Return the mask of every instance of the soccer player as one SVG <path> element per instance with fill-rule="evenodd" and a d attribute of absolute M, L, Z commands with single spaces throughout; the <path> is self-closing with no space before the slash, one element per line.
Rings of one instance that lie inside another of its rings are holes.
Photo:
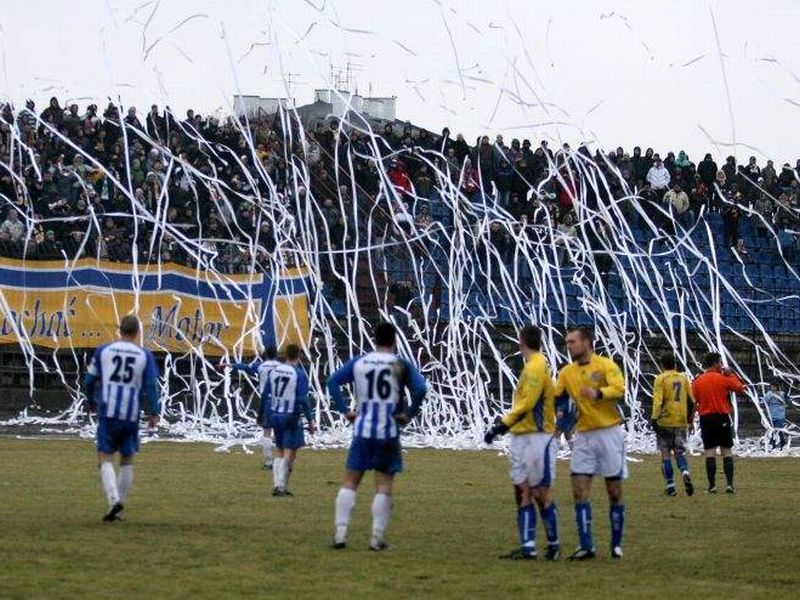
<path fill-rule="evenodd" d="M 733 437 L 730 416 L 731 407 L 729 393 L 733 392 L 740 393 L 744 392 L 744 385 L 739 377 L 723 366 L 720 354 L 712 351 L 704 357 L 703 366 L 705 371 L 692 382 L 693 393 L 700 418 L 701 436 L 706 458 L 706 469 L 708 481 L 708 493 L 716 493 L 716 454 L 719 447 L 723 460 L 723 466 L 727 482 L 726 493 L 735 494 L 734 481 L 734 463 L 732 455 Z"/>
<path fill-rule="evenodd" d="M 273 369 L 281 365 L 281 361 L 277 357 L 277 349 L 273 346 L 268 346 L 264 353 L 264 360 L 257 359 L 249 363 L 238 362 L 231 365 L 232 370 L 243 371 L 258 377 L 259 407 L 257 418 L 257 423 L 263 428 L 262 447 L 264 469 L 272 469 L 273 465 L 272 446 L 272 429 L 270 413 L 270 408 L 265 399 L 264 393 L 269 375 Z M 220 367 L 226 367 L 223 363 Z"/>
<path fill-rule="evenodd" d="M 663 371 L 655 379 L 653 391 L 653 402 L 651 423 L 656 434 L 657 443 L 662 459 L 662 472 L 666 482 L 665 493 L 669 496 L 677 496 L 671 457 L 674 452 L 676 465 L 681 472 L 687 496 L 691 496 L 694 490 L 685 453 L 686 449 L 686 435 L 687 423 L 691 428 L 691 420 L 694 413 L 694 403 L 690 381 L 686 376 L 676 371 L 675 357 L 672 352 L 666 352 L 659 357 Z"/>
<path fill-rule="evenodd" d="M 521 547 L 500 558 L 530 560 L 536 558 L 536 505 L 540 512 L 548 540 L 547 560 L 556 560 L 560 554 L 557 526 L 557 508 L 551 497 L 551 487 L 555 478 L 556 458 L 558 443 L 555 436 L 555 420 L 554 389 L 549 368 L 541 351 L 541 329 L 535 326 L 526 326 L 520 331 L 519 342 L 520 350 L 525 362 L 518 384 L 511 412 L 500 418 L 485 435 L 485 442 L 490 445 L 496 437 L 510 431 L 512 435 L 510 446 L 510 476 L 513 484 L 518 509 L 517 518 Z"/>
<path fill-rule="evenodd" d="M 625 514 L 622 491 L 622 480 L 627 477 L 625 435 L 618 403 L 625 393 L 625 381 L 621 370 L 613 360 L 595 354 L 593 350 L 594 333 L 587 327 L 573 327 L 567 332 L 566 343 L 572 362 L 561 369 L 556 382 L 557 429 L 566 433 L 577 430 L 573 443 L 571 462 L 572 491 L 575 504 L 575 514 L 580 543 L 580 547 L 570 556 L 570 560 L 588 560 L 596 556 L 592 533 L 592 508 L 589 500 L 592 477 L 598 474 L 605 478 L 607 492 L 610 504 L 611 542 L 611 557 L 619 560 L 622 556 L 622 542 Z"/>
<path fill-rule="evenodd" d="M 389 547 L 384 538 L 392 510 L 392 488 L 395 475 L 403 470 L 399 429 L 418 413 L 427 391 L 425 382 L 418 370 L 408 360 L 398 357 L 395 352 L 396 332 L 394 325 L 384 322 L 375 327 L 375 351 L 350 360 L 329 378 L 327 386 L 336 408 L 353 426 L 353 437 L 347 460 L 343 486 L 338 493 L 335 505 L 335 534 L 332 547 L 339 550 L 346 547 L 347 532 L 359 485 L 366 471 L 375 470 L 376 491 L 372 505 L 373 526 L 369 550 L 380 551 Z M 353 382 L 356 407 L 354 411 L 342 395 L 341 386 Z M 412 398 L 409 409 L 405 411 L 402 399 L 405 387 L 410 389 Z"/>
<path fill-rule="evenodd" d="M 139 447 L 139 428 L 140 408 L 146 408 L 149 427 L 155 427 L 159 419 L 160 406 L 157 382 L 158 373 L 153 354 L 139 345 L 140 323 L 134 315 L 128 315 L 122 319 L 119 327 L 120 339 L 97 348 L 88 367 L 84 382 L 84 387 L 89 406 L 97 409 L 98 421 L 96 436 L 100 476 L 109 507 L 102 520 L 109 522 L 119 520 L 133 481 L 133 458 Z M 120 454 L 119 476 L 115 474 L 113 462 L 115 452 Z"/>
<path fill-rule="evenodd" d="M 269 405 L 270 423 L 273 429 L 276 449 L 273 465 L 273 496 L 290 496 L 294 495 L 288 490 L 288 484 L 299 449 L 305 445 L 304 433 L 300 417 L 304 415 L 308 423 L 309 432 L 313 434 L 317 430 L 308 400 L 309 383 L 308 376 L 300 363 L 301 350 L 296 344 L 289 344 L 285 350 L 286 362 L 272 369 L 265 384 L 264 399 Z"/>

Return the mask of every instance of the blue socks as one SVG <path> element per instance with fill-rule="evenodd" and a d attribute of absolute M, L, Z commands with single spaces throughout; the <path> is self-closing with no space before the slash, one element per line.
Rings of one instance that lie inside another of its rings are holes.
<path fill-rule="evenodd" d="M 518 527 L 521 551 L 523 554 L 530 555 L 536 553 L 536 522 L 537 518 L 535 503 L 518 508 Z M 558 548 L 559 546 L 557 518 L 558 520 L 558 512 L 555 503 L 552 503 L 548 506 L 541 509 L 541 515 L 549 546 Z M 589 508 L 589 522 L 591 519 L 591 512 Z"/>
<path fill-rule="evenodd" d="M 523 554 L 531 554 L 535 553 L 536 526 L 536 512 L 535 508 L 532 504 L 518 508 L 518 527 L 520 540 L 521 550 Z"/>
<path fill-rule="evenodd" d="M 617 546 L 621 546 L 624 528 L 625 514 L 625 506 L 622 504 L 612 504 L 609 511 L 611 527 L 611 545 L 612 549 Z"/>
<path fill-rule="evenodd" d="M 594 546 L 592 536 L 592 514 L 591 505 L 589 502 L 575 503 L 575 512 L 578 534 L 581 548 L 587 550 L 593 550 Z M 611 546 L 612 548 L 622 545 L 625 517 L 625 506 L 622 504 L 610 504 L 609 514 L 611 527 Z"/>
<path fill-rule="evenodd" d="M 667 484 L 667 487 L 674 487 L 674 474 L 671 459 L 664 459 L 662 462 L 662 472 Z"/>
<path fill-rule="evenodd" d="M 590 502 L 575 503 L 575 515 L 580 544 L 580 548 L 587 550 L 594 550 L 592 534 L 592 511 Z"/>
<path fill-rule="evenodd" d="M 551 503 L 547 508 L 542 508 L 540 512 L 545 529 L 549 547 L 559 547 L 558 530 L 557 522 L 558 516 L 557 508 L 555 503 Z"/>
<path fill-rule="evenodd" d="M 683 453 L 677 454 L 677 452 L 675 457 L 676 463 L 678 467 L 682 474 L 684 473 L 688 473 L 689 471 L 688 461 Z"/>

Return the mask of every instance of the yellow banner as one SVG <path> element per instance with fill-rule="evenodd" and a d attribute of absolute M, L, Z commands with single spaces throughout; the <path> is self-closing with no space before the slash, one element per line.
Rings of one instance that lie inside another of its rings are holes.
<path fill-rule="evenodd" d="M 155 351 L 186 352 L 192 349 L 212 356 L 234 350 L 252 354 L 269 344 L 281 345 L 290 341 L 307 343 L 309 334 L 308 301 L 303 271 L 289 270 L 277 281 L 269 281 L 262 275 L 226 275 L 169 264 L 142 266 L 138 267 L 85 259 L 72 263 L 0 259 L 0 343 L 28 343 L 53 348 L 92 348 L 116 339 L 119 320 L 126 314 L 136 313 L 143 323 L 143 345 Z"/>

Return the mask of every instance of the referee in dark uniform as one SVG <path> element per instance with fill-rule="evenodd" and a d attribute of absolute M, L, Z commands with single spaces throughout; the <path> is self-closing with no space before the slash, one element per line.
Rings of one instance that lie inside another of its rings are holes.
<path fill-rule="evenodd" d="M 716 452 L 718 447 L 723 458 L 723 466 L 727 481 L 726 492 L 732 495 L 735 491 L 734 484 L 734 464 L 731 451 L 733 444 L 733 434 L 730 416 L 731 406 L 729 395 L 731 392 L 740 393 L 744 392 L 744 385 L 740 378 L 722 365 L 720 353 L 712 352 L 705 356 L 703 364 L 705 371 L 693 381 L 692 388 L 697 410 L 700 417 L 701 436 L 705 453 L 709 493 L 716 493 Z"/>

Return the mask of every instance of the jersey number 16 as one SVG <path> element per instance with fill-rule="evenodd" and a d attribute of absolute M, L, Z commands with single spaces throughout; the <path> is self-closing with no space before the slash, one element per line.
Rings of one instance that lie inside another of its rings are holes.
<path fill-rule="evenodd" d="M 377 394 L 377 398 L 381 400 L 386 400 L 390 397 L 392 390 L 391 382 L 389 378 L 391 377 L 391 370 L 387 368 L 378 370 L 374 369 L 367 372 L 366 377 L 368 381 L 368 394 L 371 399 L 375 399 Z"/>

